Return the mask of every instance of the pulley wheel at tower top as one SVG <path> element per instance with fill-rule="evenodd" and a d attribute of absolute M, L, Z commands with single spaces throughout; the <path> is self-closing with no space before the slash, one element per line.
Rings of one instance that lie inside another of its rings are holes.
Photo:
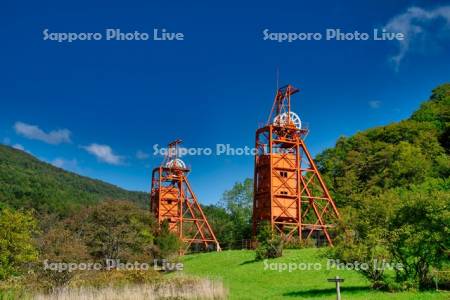
<path fill-rule="evenodd" d="M 178 159 L 173 159 L 167 162 L 165 166 L 169 168 L 175 168 L 186 169 L 186 165 L 185 164 L 182 160 L 177 158 Z"/>
<path fill-rule="evenodd" d="M 276 116 L 273 121 L 274 124 L 277 125 L 281 126 L 294 125 L 297 129 L 301 129 L 302 124 L 301 120 L 297 114 L 291 111 L 291 112 L 288 113 L 286 112 Z M 290 121 L 290 124 L 287 122 Z M 288 117 L 289 115 L 289 119 Z"/>

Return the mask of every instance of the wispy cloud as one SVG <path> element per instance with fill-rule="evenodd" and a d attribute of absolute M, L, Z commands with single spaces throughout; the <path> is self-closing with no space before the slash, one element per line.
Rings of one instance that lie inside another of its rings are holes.
<path fill-rule="evenodd" d="M 51 164 L 59 168 L 60 168 L 73 171 L 77 169 L 78 165 L 78 163 L 76 159 L 67 160 L 62 158 L 55 158 L 52 162 L 51 160 Z"/>
<path fill-rule="evenodd" d="M 26 152 L 30 154 L 31 154 L 31 152 L 25 149 L 25 148 L 22 144 L 16 143 L 11 145 L 11 141 L 10 138 L 6 137 L 2 139 L 2 142 L 3 144 L 8 145 L 13 148 L 19 150 Z"/>
<path fill-rule="evenodd" d="M 433 47 L 440 47 L 439 43 L 442 42 L 450 37 L 450 6 L 441 6 L 431 9 L 425 9 L 418 7 L 411 7 L 405 12 L 392 18 L 384 27 L 391 32 L 400 32 L 405 34 L 405 39 L 398 41 L 399 45 L 398 52 L 390 58 L 397 71 L 401 63 L 404 58 L 409 51 L 426 51 Z"/>
<path fill-rule="evenodd" d="M 82 146 L 82 148 L 86 150 L 89 153 L 95 156 L 100 161 L 110 164 L 114 165 L 118 165 L 123 164 L 123 157 L 115 154 L 110 146 L 93 143 L 87 146 Z"/>
<path fill-rule="evenodd" d="M 139 150 L 136 153 L 136 158 L 142 160 L 148 159 L 150 156 L 149 154 L 143 151 Z"/>
<path fill-rule="evenodd" d="M 25 151 L 25 149 L 23 145 L 19 144 L 16 144 L 12 145 L 13 148 L 19 150 Z"/>
<path fill-rule="evenodd" d="M 377 100 L 373 100 L 368 102 L 370 108 L 374 109 L 378 109 L 380 107 L 381 103 L 382 102 Z"/>
<path fill-rule="evenodd" d="M 46 143 L 55 145 L 62 143 L 71 143 L 70 137 L 71 133 L 69 129 L 61 129 L 53 130 L 49 132 L 46 132 L 35 125 L 28 124 L 21 122 L 16 122 L 14 125 L 15 132 L 19 135 L 23 136 L 29 139 L 32 139 L 42 141 Z"/>

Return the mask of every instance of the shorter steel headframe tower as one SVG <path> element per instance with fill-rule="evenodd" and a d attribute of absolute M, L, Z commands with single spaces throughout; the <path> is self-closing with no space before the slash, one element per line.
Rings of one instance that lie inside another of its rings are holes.
<path fill-rule="evenodd" d="M 164 221 L 168 222 L 169 230 L 176 234 L 185 243 L 184 248 L 179 251 L 184 254 L 191 247 L 196 247 L 196 250 L 212 250 L 221 251 L 220 246 L 192 189 L 188 181 L 187 176 L 190 171 L 182 160 L 178 156 L 178 147 L 182 140 L 175 140 L 169 144 L 165 158 L 161 166 L 154 168 L 152 175 L 152 183 L 150 199 L 150 209 L 158 221 L 159 226 Z"/>
<path fill-rule="evenodd" d="M 278 89 L 267 124 L 256 131 L 256 147 L 257 153 L 255 157 L 253 217 L 253 233 L 255 237 L 260 221 L 267 220 L 271 225 L 273 232 L 278 232 L 286 240 L 297 239 L 301 241 L 311 238 L 319 239 L 326 239 L 327 243 L 332 246 L 332 238 L 329 231 L 339 217 L 339 212 L 305 144 L 304 139 L 308 133 L 297 114 L 291 111 L 290 99 L 292 95 L 300 90 L 290 85 Z"/>

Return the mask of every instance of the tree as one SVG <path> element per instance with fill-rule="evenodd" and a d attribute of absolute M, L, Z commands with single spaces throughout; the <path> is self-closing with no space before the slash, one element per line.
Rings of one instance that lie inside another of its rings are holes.
<path fill-rule="evenodd" d="M 231 230 L 233 245 L 235 247 L 239 247 L 243 239 L 251 239 L 251 220 L 252 214 L 253 192 L 253 180 L 248 178 L 241 182 L 236 182 L 232 189 L 224 192 L 219 206 L 224 207 L 232 222 Z"/>
<path fill-rule="evenodd" d="M 148 211 L 141 209 L 131 202 L 125 201 L 109 200 L 84 209 L 65 220 L 66 228 L 76 233 L 84 242 L 88 248 L 89 254 L 98 260 L 103 261 L 106 259 L 120 259 L 126 261 L 132 261 L 136 260 L 147 261 L 151 259 L 151 249 L 153 245 L 155 227 L 155 223 L 153 218 Z"/>
<path fill-rule="evenodd" d="M 341 218 L 338 223 L 335 232 L 334 247 L 328 249 L 327 254 L 329 258 L 337 260 L 342 263 L 353 263 L 364 264 L 363 268 L 359 267 L 355 269 L 372 283 L 372 287 L 377 288 L 386 288 L 385 268 L 380 268 L 378 263 L 383 262 L 391 262 L 392 257 L 389 251 L 388 245 L 389 241 L 388 230 L 390 222 L 395 216 L 396 210 L 400 204 L 400 200 L 396 192 L 388 191 L 379 195 L 361 195 L 355 199 L 357 202 L 357 208 L 352 207 L 348 207 L 341 209 Z M 387 207 L 386 203 L 390 203 Z"/>
<path fill-rule="evenodd" d="M 388 191 L 376 196 L 365 196 L 358 204 L 358 208 L 348 208 L 342 211 L 343 217 L 338 227 L 334 248 L 329 249 L 329 256 L 344 263 L 351 262 L 368 263 L 368 270 L 357 270 L 370 280 L 374 287 L 396 290 L 414 287 L 423 289 L 431 287 L 430 272 L 432 268 L 440 269 L 448 259 L 447 254 L 450 244 L 449 236 L 450 220 L 450 195 L 447 191 L 450 180 L 445 181 L 434 179 L 412 187 L 408 189 L 403 188 Z M 385 269 L 378 266 L 374 261 L 380 262 L 385 261 L 394 267 L 395 275 L 394 279 L 385 276 Z"/>
<path fill-rule="evenodd" d="M 37 222 L 30 213 L 25 213 L 12 210 L 8 208 L 5 208 L 0 211 L 0 279 L 2 280 L 12 275 L 16 275 L 20 273 L 23 266 L 30 263 L 37 261 L 38 253 L 33 243 L 33 237 L 38 231 Z"/>
<path fill-rule="evenodd" d="M 76 263 L 88 263 L 91 259 L 87 248 L 82 239 L 73 232 L 62 227 L 62 224 L 57 224 L 44 234 L 40 239 L 40 245 L 39 249 L 41 253 L 40 258 L 43 261 L 44 265 L 50 266 L 56 263 L 63 263 L 67 264 Z M 68 270 L 55 270 L 51 268 L 46 269 L 44 268 L 40 270 L 40 275 L 48 281 L 50 287 L 66 284 L 76 273 Z"/>
<path fill-rule="evenodd" d="M 219 242 L 222 249 L 230 249 L 239 242 L 234 240 L 235 235 L 233 230 L 234 224 L 231 216 L 227 212 L 225 208 L 214 205 L 208 205 L 203 207 L 203 210 L 206 216 L 208 221 L 211 226 L 216 237 Z"/>
<path fill-rule="evenodd" d="M 439 269 L 448 258 L 446 254 L 450 247 L 450 194 L 440 191 L 435 191 L 430 194 L 426 193 L 410 193 L 403 200 L 404 204 L 397 212 L 390 225 L 391 232 L 390 239 L 390 250 L 394 259 L 401 263 L 405 267 L 397 272 L 398 281 L 412 281 L 417 282 L 419 288 L 424 289 L 432 286 L 432 282 L 429 274 L 432 267 Z"/>
<path fill-rule="evenodd" d="M 354 269 L 360 273 L 371 282 L 373 288 L 383 288 L 386 286 L 385 281 L 385 268 L 380 268 L 378 262 L 390 261 L 391 256 L 388 250 L 387 229 L 379 224 L 373 224 L 374 219 L 367 218 L 365 214 L 363 218 L 360 214 L 364 214 L 365 209 L 357 211 L 350 208 L 351 212 L 347 211 L 343 216 L 339 223 L 335 232 L 337 237 L 334 240 L 334 247 L 328 249 L 327 254 L 330 259 L 338 260 L 341 263 L 347 264 L 348 263 L 353 264 L 358 263 L 359 267 Z"/>
<path fill-rule="evenodd" d="M 171 232 L 169 228 L 169 224 L 167 220 L 164 220 L 161 224 L 160 230 L 157 233 L 155 239 L 155 246 L 153 249 L 154 257 L 156 258 L 169 260 L 174 258 L 178 253 L 183 245 L 178 236 Z"/>

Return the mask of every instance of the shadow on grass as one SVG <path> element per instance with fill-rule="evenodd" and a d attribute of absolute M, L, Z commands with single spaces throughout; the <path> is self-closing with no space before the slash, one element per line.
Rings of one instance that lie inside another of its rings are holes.
<path fill-rule="evenodd" d="M 258 260 L 252 259 L 253 260 L 248 260 L 241 263 L 240 264 L 240 265 L 244 265 L 253 263 L 258 262 Z"/>
<path fill-rule="evenodd" d="M 313 297 L 324 296 L 335 295 L 336 293 L 336 288 L 328 288 L 326 289 L 313 289 L 309 290 L 284 293 L 283 296 L 292 297 L 306 297 L 304 298 Z M 345 293 L 346 292 L 352 292 L 367 291 L 371 289 L 368 287 L 341 287 L 341 294 Z"/>

